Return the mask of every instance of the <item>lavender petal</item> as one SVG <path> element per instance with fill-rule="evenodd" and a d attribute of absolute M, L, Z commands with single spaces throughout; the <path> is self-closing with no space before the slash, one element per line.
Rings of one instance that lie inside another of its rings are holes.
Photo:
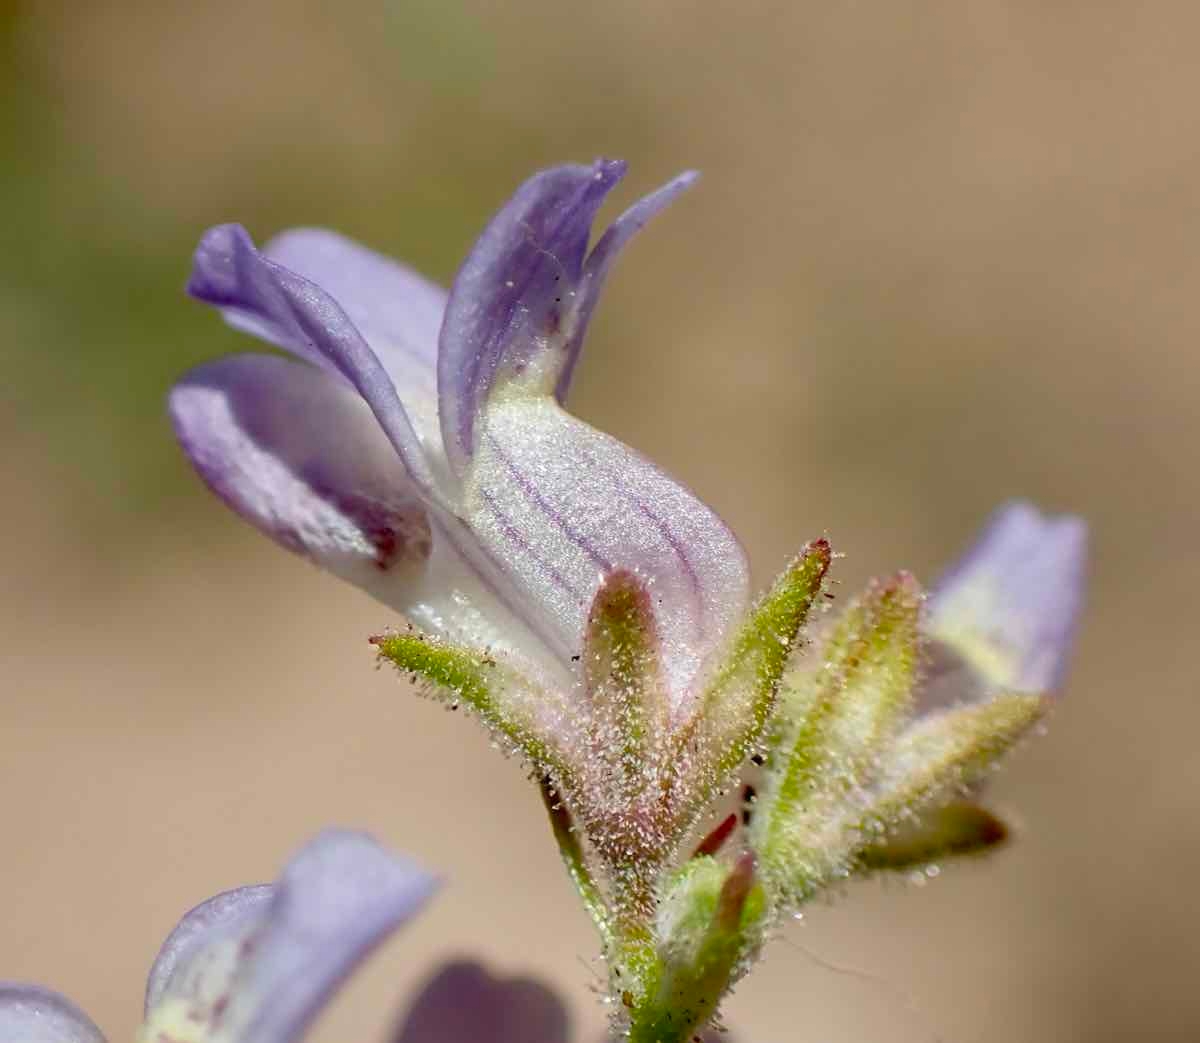
<path fill-rule="evenodd" d="M 1074 516 L 1045 517 L 1029 503 L 1015 502 L 998 510 L 974 545 L 939 581 L 928 601 L 924 629 L 932 641 L 932 666 L 919 702 L 919 709 L 984 698 L 999 691 L 1051 692 L 1063 685 L 1084 596 L 1087 537 L 1086 523 Z"/>
<path fill-rule="evenodd" d="M 460 473 L 475 449 L 475 420 L 501 367 L 520 370 L 549 350 L 565 358 L 570 322 L 583 272 L 592 222 L 605 197 L 625 173 L 624 163 L 600 159 L 593 166 L 565 165 L 545 170 L 526 181 L 490 222 L 465 261 L 452 286 L 440 339 L 438 365 L 439 408 L 445 449 L 453 467 Z"/>
<path fill-rule="evenodd" d="M 448 298 L 447 291 L 401 263 L 373 251 L 333 231 L 320 228 L 296 228 L 281 233 L 264 245 L 262 255 L 317 285 L 335 299 L 381 361 L 406 400 L 411 389 L 419 385 L 432 400 L 436 395 L 436 365 L 438 337 Z"/>
<path fill-rule="evenodd" d="M 187 375 L 170 393 L 169 412 L 181 445 L 205 482 L 229 507 L 273 540 L 363 589 L 422 628 L 456 643 L 514 654 L 531 674 L 567 680 L 560 665 L 493 589 L 509 581 L 492 563 L 493 583 L 481 579 L 477 562 L 463 555 L 486 556 L 460 521 L 434 509 L 427 511 L 416 488 L 365 404 L 345 383 L 309 365 L 277 357 L 247 354 L 207 363 Z"/>
<path fill-rule="evenodd" d="M 68 999 L 55 991 L 36 985 L 0 981 L 0 1043 L 105 1043 L 105 1036 L 86 1014 Z"/>
<path fill-rule="evenodd" d="M 181 445 L 203 479 L 232 509 L 280 544 L 311 559 L 388 602 L 403 604 L 410 588 L 420 578 L 430 551 L 431 529 L 417 490 L 369 410 L 351 388 L 315 367 L 272 356 L 240 355 L 206 364 L 190 372 L 170 393 L 169 412 Z"/>
<path fill-rule="evenodd" d="M 562 1003 L 548 988 L 530 979 L 517 978 L 504 980 L 493 977 L 479 964 L 463 961 L 448 964 L 429 981 L 417 997 L 391 1043 L 567 1043 L 569 1025 L 566 1011 Z"/>
<path fill-rule="evenodd" d="M 169 939 L 151 977 L 145 1037 L 168 1036 L 177 1026 L 205 1025 L 208 1038 L 226 1043 L 291 1043 L 299 1038 L 343 981 L 366 956 L 419 909 L 430 896 L 436 882 L 421 869 L 384 851 L 365 834 L 329 829 L 294 855 L 278 882 L 263 896 L 258 889 L 217 897 L 226 909 L 207 903 L 191 913 Z"/>
<path fill-rule="evenodd" d="M 180 921 L 165 940 L 148 974 L 143 1010 L 147 1016 L 161 1002 L 178 973 L 194 961 L 202 950 L 212 945 L 214 938 L 243 936 L 257 928 L 268 911 L 274 890 L 273 884 L 240 887 L 214 896 L 189 911 Z"/>
<path fill-rule="evenodd" d="M 218 307 L 232 324 L 294 353 L 348 383 L 362 396 L 418 486 L 429 491 L 434 486 L 430 465 L 414 424 L 398 396 L 394 381 L 339 303 L 320 287 L 260 253 L 241 225 L 221 225 L 206 232 L 197 249 L 188 290 L 197 299 Z M 435 448 L 426 434 L 426 446 Z"/>

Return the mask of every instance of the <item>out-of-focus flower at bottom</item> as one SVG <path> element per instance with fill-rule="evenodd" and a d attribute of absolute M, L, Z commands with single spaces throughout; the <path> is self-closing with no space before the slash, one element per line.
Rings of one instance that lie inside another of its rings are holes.
<path fill-rule="evenodd" d="M 476 962 L 455 960 L 439 969 L 415 998 L 390 1043 L 567 1043 L 569 1036 L 569 1019 L 564 1005 L 552 991 L 540 983 L 528 978 L 498 979 Z"/>
<path fill-rule="evenodd" d="M 187 913 L 166 940 L 149 973 L 139 1043 L 290 1043 L 298 1039 L 361 960 L 426 904 L 437 884 L 433 877 L 413 863 L 389 853 L 365 834 L 331 829 L 320 834 L 292 857 L 276 884 L 243 887 L 217 895 Z M 0 982 L 0 1043 L 104 1043 L 105 1036 L 85 1013 L 60 994 L 41 986 Z"/>
<path fill-rule="evenodd" d="M 294 855 L 275 884 L 248 886 L 219 894 L 187 913 L 168 937 L 149 971 L 139 1043 L 292 1043 L 299 1040 L 347 978 L 372 951 L 421 909 L 436 887 L 435 879 L 415 864 L 389 853 L 364 833 L 328 829 Z M 477 963 L 464 960 L 444 964 L 415 996 L 388 1043 L 569 1043 L 569 1019 L 565 1006 L 551 990 L 530 978 L 497 978 Z M 0 1043 L 106 1043 L 106 1037 L 85 1012 L 61 994 L 39 985 L 0 981 Z M 733 1038 L 711 1034 L 701 1037 L 707 1043 Z"/>

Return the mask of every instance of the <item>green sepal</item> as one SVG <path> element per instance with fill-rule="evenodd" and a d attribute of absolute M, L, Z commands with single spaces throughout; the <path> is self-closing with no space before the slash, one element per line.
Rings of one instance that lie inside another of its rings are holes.
<path fill-rule="evenodd" d="M 1002 819 L 983 806 L 967 801 L 956 801 L 949 804 L 922 812 L 918 820 L 900 823 L 882 839 L 866 845 L 855 854 L 855 866 L 860 872 L 903 871 L 950 858 L 981 855 L 988 853 L 1007 843 L 1011 836 L 1011 829 Z"/>
<path fill-rule="evenodd" d="M 820 649 L 821 663 L 796 670 L 787 680 L 773 728 L 766 786 L 759 792 L 750 842 L 760 851 L 765 875 L 786 905 L 803 901 L 843 865 L 855 843 L 862 788 L 870 782 L 910 706 L 916 675 L 921 592 L 913 577 L 903 573 L 887 584 L 876 584 L 846 610 Z"/>
<path fill-rule="evenodd" d="M 797 637 L 821 588 L 833 554 L 826 539 L 814 540 L 794 559 L 754 608 L 730 647 L 712 683 L 707 687 L 687 725 L 679 730 L 673 761 L 691 784 L 683 817 L 705 806 L 734 770 L 756 749 L 774 707 L 780 683 L 797 642 Z"/>
<path fill-rule="evenodd" d="M 865 835 L 887 829 L 919 815 L 928 806 L 966 792 L 984 779 L 1004 756 L 1045 716 L 1052 704 L 1052 697 L 1027 693 L 1008 693 L 995 696 L 983 703 L 966 705 L 917 719 L 896 741 L 883 766 L 876 799 L 862 824 Z"/>
<path fill-rule="evenodd" d="M 560 751 L 547 738 L 557 733 L 553 728 L 539 724 L 538 715 L 547 716 L 555 712 L 555 700 L 530 680 L 487 652 L 452 645 L 438 638 L 413 631 L 371 637 L 379 655 L 413 680 L 426 682 L 429 692 L 456 709 L 461 705 L 471 710 L 510 751 L 521 754 L 540 771 L 562 778 L 569 772 Z"/>
<path fill-rule="evenodd" d="M 766 906 L 765 896 L 757 880 L 753 855 L 746 853 L 731 865 L 707 856 L 694 857 L 679 870 L 664 890 L 657 919 L 658 959 L 646 984 L 629 1013 L 629 1043 L 684 1043 L 707 1023 L 758 942 Z"/>

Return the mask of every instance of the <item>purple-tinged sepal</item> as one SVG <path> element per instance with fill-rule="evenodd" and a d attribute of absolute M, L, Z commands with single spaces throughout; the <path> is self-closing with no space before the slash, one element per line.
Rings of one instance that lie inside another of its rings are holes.
<path fill-rule="evenodd" d="M 661 651 L 649 587 L 633 572 L 617 570 L 605 576 L 589 612 L 580 661 L 587 726 L 586 752 L 579 766 L 576 804 L 601 855 L 620 862 L 629 859 L 631 837 L 636 837 L 648 859 L 671 839 L 660 832 L 664 824 L 657 813 L 665 781 L 664 742 L 669 726 L 671 709 L 661 669 Z"/>
<path fill-rule="evenodd" d="M 167 1039 L 181 1043 L 295 1043 L 351 971 L 379 944 L 420 909 L 432 894 L 436 881 L 418 867 L 388 853 L 365 834 L 330 829 L 317 837 L 292 858 L 278 882 L 270 887 L 246 888 L 218 896 L 189 913 L 167 940 L 149 977 L 146 1020 L 139 1038 L 146 1043 Z"/>
<path fill-rule="evenodd" d="M 985 698 L 1002 691 L 1051 693 L 1062 688 L 1084 595 L 1087 536 L 1086 523 L 1074 516 L 1046 517 L 1029 503 L 1015 502 L 999 509 L 973 546 L 939 581 L 928 600 L 924 629 L 930 640 L 928 673 L 919 706 L 930 709 Z"/>
<path fill-rule="evenodd" d="M 589 610 L 580 658 L 580 714 L 586 734 L 569 773 L 556 779 L 547 801 L 563 858 L 608 947 L 627 925 L 646 922 L 654 913 L 654 882 L 678 842 L 678 826 L 664 797 L 671 783 L 670 751 L 666 741 L 671 725 L 671 705 L 662 668 L 662 654 L 650 586 L 638 575 L 625 569 L 605 573 Z M 585 837 L 609 884 L 608 896 L 597 904 L 590 899 L 597 892 L 577 840 L 558 826 L 562 821 Z"/>
<path fill-rule="evenodd" d="M 104 1035 L 87 1014 L 61 994 L 38 985 L 0 981 L 0 1043 L 105 1043 Z"/>
<path fill-rule="evenodd" d="M 581 660 L 583 681 L 594 732 L 593 744 L 615 747 L 625 761 L 623 771 L 630 770 L 629 759 L 643 759 L 661 743 L 671 716 L 661 672 L 661 655 L 650 589 L 633 571 L 615 570 L 604 577 L 589 611 Z"/>

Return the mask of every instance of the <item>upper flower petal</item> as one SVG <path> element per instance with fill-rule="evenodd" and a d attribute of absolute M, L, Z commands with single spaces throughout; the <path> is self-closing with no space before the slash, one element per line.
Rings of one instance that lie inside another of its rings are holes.
<path fill-rule="evenodd" d="M 443 438 L 450 461 L 458 470 L 474 452 L 474 421 L 502 364 L 515 367 L 527 364 L 552 341 L 560 341 L 563 315 L 570 309 L 571 296 L 582 274 L 592 222 L 606 195 L 625 173 L 624 163 L 600 160 L 592 166 L 565 165 L 542 171 L 526 181 L 488 224 L 460 270 L 452 287 L 440 338 L 438 366 L 439 406 Z"/>
<path fill-rule="evenodd" d="M 565 356 L 555 390 L 558 401 L 565 401 L 590 317 L 600 296 L 608 271 L 625 246 L 648 221 L 664 209 L 697 180 L 698 174 L 693 171 L 686 171 L 632 205 L 613 222 L 600 238 L 587 258 L 576 296 L 575 312 L 570 325 L 571 333 L 565 347 Z"/>
<path fill-rule="evenodd" d="M 164 1038 L 192 1043 L 290 1043 L 299 1037 L 342 981 L 367 954 L 425 904 L 436 883 L 417 866 L 389 854 L 364 834 L 330 829 L 295 854 L 275 887 L 245 889 L 221 895 L 191 912 L 169 938 L 150 975 L 145 1040 Z"/>
<path fill-rule="evenodd" d="M 542 171 L 524 183 L 488 225 L 462 267 L 452 287 L 440 339 L 438 365 L 439 408 L 444 442 L 452 467 L 461 474 L 477 445 L 476 419 L 499 373 L 537 369 L 541 381 L 563 399 L 589 318 L 610 264 L 629 237 L 694 179 L 685 174 L 628 210 L 601 240 L 590 258 L 587 253 L 592 223 L 603 200 L 626 171 L 622 161 L 599 160 L 591 166 L 565 165 Z"/>
<path fill-rule="evenodd" d="M 365 403 L 353 390 L 320 369 L 274 356 L 240 355 L 202 365 L 185 376 L 169 394 L 169 412 L 181 445 L 204 480 L 234 510 L 285 547 L 297 551 L 391 603 L 403 603 L 410 587 L 420 578 L 431 549 L 430 526 L 416 488 Z"/>
<path fill-rule="evenodd" d="M 10 982 L 0 982 L 0 1043 L 105 1043 L 105 1036 L 86 1014 L 61 994 L 40 986 Z"/>
<path fill-rule="evenodd" d="M 365 400 L 418 486 L 428 490 L 434 486 L 428 453 L 440 457 L 440 445 L 430 436 L 435 432 L 422 430 L 423 440 L 401 402 L 391 376 L 338 301 L 319 286 L 259 252 L 242 226 L 225 224 L 209 230 L 198 245 L 188 289 L 194 297 L 219 307 L 230 322 L 292 352 L 349 382 Z M 418 411 L 428 416 L 432 410 L 428 406 Z"/>
<path fill-rule="evenodd" d="M 665 677 L 676 710 L 705 658 L 721 642 L 747 607 L 748 572 L 744 553 L 733 534 L 708 507 L 630 448 L 566 413 L 551 397 L 509 391 L 493 396 L 482 417 L 480 443 L 464 487 L 464 505 L 476 537 L 504 566 L 527 602 L 540 607 L 544 631 L 552 636 L 563 659 L 579 654 L 589 608 L 605 574 L 625 568 L 647 583 L 660 639 Z"/>
<path fill-rule="evenodd" d="M 461 961 L 448 964 L 431 979 L 416 998 L 392 1043 L 567 1043 L 569 1025 L 566 1010 L 555 994 L 538 982 L 525 978 L 497 979 L 476 963 Z"/>
<path fill-rule="evenodd" d="M 1049 692 L 1062 686 L 1083 599 L 1087 548 L 1087 525 L 1076 516 L 1045 517 L 1029 503 L 1013 502 L 998 510 L 974 545 L 942 578 L 928 600 L 924 630 L 932 640 L 930 669 L 919 704 L 926 709 L 990 695 L 1000 691 Z"/>

